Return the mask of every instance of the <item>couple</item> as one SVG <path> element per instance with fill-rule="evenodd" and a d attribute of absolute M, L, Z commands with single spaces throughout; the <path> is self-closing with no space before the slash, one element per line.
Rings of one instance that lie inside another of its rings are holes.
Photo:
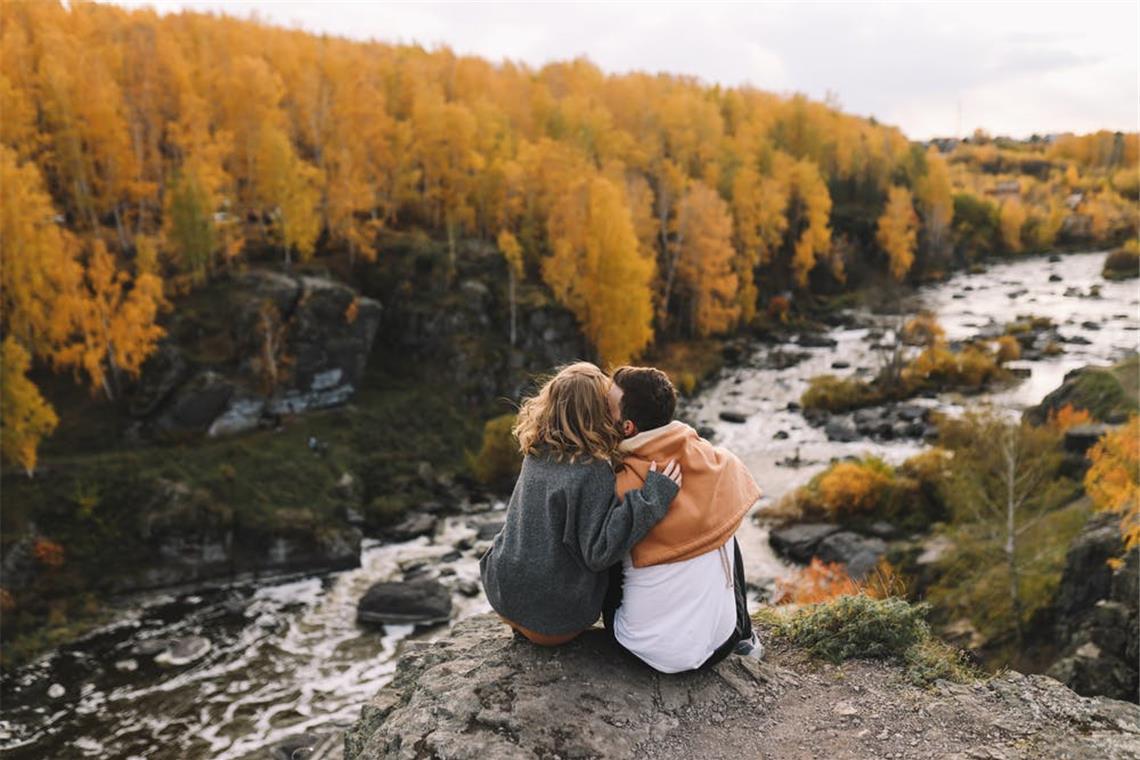
<path fill-rule="evenodd" d="M 621 367 L 609 377 L 593 364 L 582 362 L 566 366 L 521 405 L 514 431 L 524 458 L 502 529 L 480 563 L 484 588 L 491 605 L 519 635 L 539 645 L 554 646 L 571 641 L 601 617 L 614 641 L 660 672 L 672 673 L 708 667 L 734 652 L 759 657 L 762 651 L 749 620 L 741 556 L 734 535 L 748 509 L 760 498 L 760 488 L 736 456 L 705 441 L 689 426 L 674 420 L 677 393 L 665 373 L 653 368 Z"/>

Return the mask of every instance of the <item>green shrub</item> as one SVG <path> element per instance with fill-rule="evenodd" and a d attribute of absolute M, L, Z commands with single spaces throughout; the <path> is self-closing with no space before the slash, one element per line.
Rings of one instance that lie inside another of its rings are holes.
<path fill-rule="evenodd" d="M 522 461 L 522 457 L 512 431 L 516 418 L 515 414 L 505 414 L 486 421 L 481 448 L 478 454 L 470 458 L 470 465 L 473 473 L 479 482 L 488 486 L 506 486 L 517 477 Z"/>
<path fill-rule="evenodd" d="M 777 636 L 805 649 L 814 656 L 836 663 L 851 659 L 875 659 L 893 661 L 905 665 L 908 678 L 921 686 L 940 678 L 963 682 L 974 679 L 977 675 L 965 662 L 961 653 L 932 636 L 925 618 L 930 606 L 924 604 L 913 605 L 900 598 L 875 599 L 863 594 L 838 597 L 825 603 L 806 606 L 785 615 L 769 607 L 758 614 L 755 619 Z"/>
<path fill-rule="evenodd" d="M 831 412 L 841 412 L 882 402 L 882 394 L 866 382 L 852 378 L 839 378 L 833 375 L 822 375 L 810 379 L 808 389 L 801 395 L 801 404 L 806 409 L 821 409 Z"/>

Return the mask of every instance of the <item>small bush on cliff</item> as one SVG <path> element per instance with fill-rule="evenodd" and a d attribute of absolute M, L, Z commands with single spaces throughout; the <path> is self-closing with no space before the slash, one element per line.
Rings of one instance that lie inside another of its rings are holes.
<path fill-rule="evenodd" d="M 921 686 L 938 679 L 946 679 L 962 682 L 972 680 L 978 676 L 965 662 L 961 653 L 933 637 L 925 618 L 930 606 L 923 604 L 913 605 L 900 598 L 876 599 L 864 594 L 842 596 L 824 603 L 811 605 L 783 614 L 771 608 L 760 613 L 756 620 L 774 634 L 804 648 L 813 655 L 834 663 L 852 659 L 878 659 L 903 663 L 911 681 Z"/>
<path fill-rule="evenodd" d="M 485 422 L 481 449 L 477 455 L 471 457 L 470 464 L 473 473 L 478 481 L 484 485 L 496 487 L 508 487 L 518 475 L 522 459 L 517 442 L 512 432 L 516 418 L 516 414 L 504 414 Z"/>

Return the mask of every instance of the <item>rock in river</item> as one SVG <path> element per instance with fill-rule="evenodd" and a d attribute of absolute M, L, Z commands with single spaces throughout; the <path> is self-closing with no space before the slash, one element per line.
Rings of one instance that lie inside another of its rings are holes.
<path fill-rule="evenodd" d="M 874 569 L 880 558 L 886 551 L 887 545 L 881 538 L 864 536 L 850 531 L 844 531 L 830 534 L 820 542 L 816 554 L 826 562 L 838 562 L 846 565 L 849 575 L 856 580 L 861 579 Z"/>
<path fill-rule="evenodd" d="M 797 562 L 806 563 L 816 554 L 816 550 L 820 542 L 825 538 L 839 531 L 839 526 L 826 523 L 807 523 L 793 525 L 772 530 L 769 535 L 769 542 L 776 552 Z"/>
<path fill-rule="evenodd" d="M 427 625 L 444 622 L 450 619 L 452 612 L 452 601 L 449 591 L 435 579 L 417 579 L 403 582 L 382 582 L 372 585 L 358 603 L 357 620 L 366 623 L 393 624 L 416 624 Z"/>
<path fill-rule="evenodd" d="M 206 638 L 199 636 L 190 636 L 169 641 L 167 647 L 155 657 L 155 662 L 161 665 L 178 666 L 188 664 L 206 655 L 211 648 L 211 642 Z"/>

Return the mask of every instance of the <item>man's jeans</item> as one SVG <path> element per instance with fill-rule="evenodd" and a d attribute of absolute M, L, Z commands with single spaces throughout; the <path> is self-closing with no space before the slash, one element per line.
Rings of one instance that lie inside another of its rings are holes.
<path fill-rule="evenodd" d="M 734 546 L 734 591 L 736 603 L 736 624 L 734 630 L 727 640 L 710 655 L 697 669 L 704 669 L 712 666 L 724 659 L 732 652 L 737 642 L 752 638 L 752 624 L 747 607 L 747 595 L 742 556 L 737 541 L 732 539 Z M 628 652 L 617 640 L 614 631 L 614 619 L 622 601 L 623 566 L 620 562 L 610 569 L 609 585 L 603 604 L 603 619 L 605 627 L 611 639 L 621 649 Z"/>

